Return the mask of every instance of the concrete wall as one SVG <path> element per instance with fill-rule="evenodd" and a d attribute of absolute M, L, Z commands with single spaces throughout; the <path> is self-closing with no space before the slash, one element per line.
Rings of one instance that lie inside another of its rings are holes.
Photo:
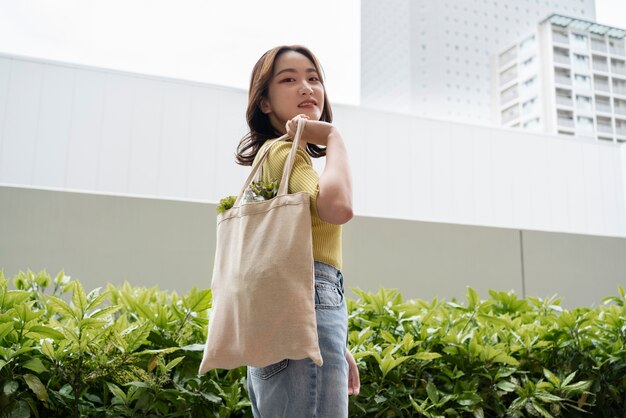
<path fill-rule="evenodd" d="M 566 306 L 598 304 L 602 297 L 615 294 L 618 285 L 626 286 L 626 239 L 544 232 L 357 216 L 344 228 L 344 270 L 347 288 L 355 287 L 374 292 L 380 287 L 398 288 L 406 298 L 464 298 L 467 285 L 475 288 L 483 298 L 488 297 L 487 289 L 515 290 L 517 294 L 544 297 L 559 293 Z M 21 270 L 46 270 L 53 275 L 63 268 L 67 274 L 82 280 L 87 288 L 128 281 L 135 285 L 152 286 L 183 292 L 193 287 L 209 287 L 215 247 L 215 205 L 209 203 L 68 192 L 3 186 L 0 190 L 0 267 L 9 278 Z"/>

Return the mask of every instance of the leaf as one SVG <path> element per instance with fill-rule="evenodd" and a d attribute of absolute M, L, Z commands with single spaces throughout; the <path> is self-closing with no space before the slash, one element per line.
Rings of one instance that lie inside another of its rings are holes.
<path fill-rule="evenodd" d="M 48 305 L 52 307 L 59 313 L 64 314 L 64 316 L 76 317 L 76 311 L 68 304 L 63 300 L 54 296 L 48 297 Z"/>
<path fill-rule="evenodd" d="M 78 310 L 79 315 L 83 317 L 87 310 L 87 306 L 88 304 L 87 300 L 87 296 L 82 285 L 79 281 L 73 281 L 73 288 L 72 301 L 74 305 Z"/>
<path fill-rule="evenodd" d="M 191 344 L 179 348 L 182 350 L 187 351 L 194 351 L 199 352 L 204 351 L 205 345 L 203 344 Z"/>
<path fill-rule="evenodd" d="M 480 302 L 479 296 L 477 292 L 472 288 L 468 286 L 468 292 L 467 297 L 469 304 L 469 308 L 472 309 L 476 307 Z"/>
<path fill-rule="evenodd" d="M 141 326 L 133 326 L 123 331 L 124 340 L 125 340 L 127 344 L 126 348 L 126 352 L 132 352 L 136 351 L 139 347 L 147 342 L 147 338 L 150 333 L 150 325 L 148 322 L 144 322 Z"/>
<path fill-rule="evenodd" d="M 53 328 L 47 326 L 39 325 L 34 325 L 28 329 L 26 335 L 32 338 L 37 338 L 42 339 L 49 338 L 55 340 L 55 341 L 62 340 L 66 337 L 64 334 Z"/>
<path fill-rule="evenodd" d="M 12 321 L 11 322 L 7 322 L 0 324 L 0 341 L 10 333 L 14 329 L 14 325 Z"/>
<path fill-rule="evenodd" d="M 113 383 L 109 382 L 106 382 L 107 386 L 110 392 L 116 397 L 120 399 L 125 403 L 126 403 L 127 399 L 125 392 L 123 390 Z"/>
<path fill-rule="evenodd" d="M 23 376 L 26 383 L 29 387 L 35 394 L 40 401 L 48 401 L 49 399 L 47 391 L 45 387 L 37 376 L 30 374 L 26 374 Z"/>
<path fill-rule="evenodd" d="M 42 344 L 41 348 L 41 352 L 45 355 L 52 360 L 56 360 L 55 350 L 50 342 L 51 341 L 45 340 Z"/>
<path fill-rule="evenodd" d="M 30 409 L 28 403 L 23 400 L 21 400 L 13 404 L 13 407 L 8 415 L 11 418 L 29 418 L 30 416 Z"/>
<path fill-rule="evenodd" d="M 23 367 L 28 369 L 36 373 L 40 374 L 48 370 L 45 366 L 42 361 L 39 357 L 33 357 L 25 363 L 24 362 Z"/>
<path fill-rule="evenodd" d="M 201 312 L 206 310 L 210 308 L 212 299 L 212 294 L 210 289 L 201 290 L 193 289 L 183 300 L 183 304 L 189 311 L 196 312 Z"/>
<path fill-rule="evenodd" d="M 516 386 L 516 385 L 511 382 L 507 381 L 499 381 L 496 385 L 498 388 L 506 392 L 512 392 L 515 390 Z"/>
<path fill-rule="evenodd" d="M 93 309 L 101 304 L 108 296 L 108 292 L 100 293 L 103 287 L 99 287 L 92 290 L 87 296 L 86 300 L 87 302 L 85 311 L 88 311 Z"/>
<path fill-rule="evenodd" d="M 13 380 L 6 381 L 3 387 L 3 392 L 6 396 L 10 397 L 12 395 L 17 391 L 19 387 L 19 383 L 18 382 Z"/>
<path fill-rule="evenodd" d="M 186 356 L 183 356 L 176 358 L 171 361 L 166 365 L 166 369 L 169 371 L 172 369 L 182 361 L 185 357 Z"/>
<path fill-rule="evenodd" d="M 437 404 L 439 400 L 439 395 L 438 391 L 436 387 L 432 382 L 428 382 L 426 389 L 428 396 L 429 399 L 435 404 Z"/>
<path fill-rule="evenodd" d="M 89 315 L 90 318 L 94 318 L 95 319 L 103 317 L 112 314 L 122 308 L 118 305 L 113 305 L 115 306 L 111 306 L 96 310 Z"/>
<path fill-rule="evenodd" d="M 436 359 L 442 357 L 441 354 L 437 353 L 429 352 L 419 352 L 412 356 L 413 357 L 418 360 L 420 360 L 427 361 Z"/>

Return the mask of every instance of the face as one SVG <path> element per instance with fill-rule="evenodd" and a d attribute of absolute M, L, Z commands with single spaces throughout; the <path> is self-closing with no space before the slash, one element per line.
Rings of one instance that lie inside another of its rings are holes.
<path fill-rule="evenodd" d="M 305 114 L 312 120 L 320 120 L 324 104 L 324 89 L 314 65 L 306 56 L 294 51 L 285 51 L 276 61 L 274 67 L 274 73 L 268 88 L 268 95 L 261 100 L 260 107 L 262 112 L 268 115 L 273 127 L 281 133 L 285 133 L 285 125 L 288 120 L 299 114 Z"/>

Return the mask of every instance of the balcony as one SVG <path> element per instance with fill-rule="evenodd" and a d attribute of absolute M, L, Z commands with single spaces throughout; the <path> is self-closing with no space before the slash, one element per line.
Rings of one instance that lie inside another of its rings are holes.
<path fill-rule="evenodd" d="M 626 54 L 626 51 L 624 47 L 623 46 L 621 47 L 611 46 L 610 49 L 610 51 L 612 55 L 623 56 Z"/>
<path fill-rule="evenodd" d="M 508 89 L 501 93 L 501 104 L 505 104 L 519 97 L 519 94 L 517 88 L 512 88 L 514 89 Z"/>
<path fill-rule="evenodd" d="M 608 71 L 608 65 L 605 63 L 593 61 L 593 69 L 597 71 L 609 72 Z"/>
<path fill-rule="evenodd" d="M 517 75 L 516 66 L 511 69 L 506 71 L 500 75 L 500 84 L 501 86 L 506 84 L 517 77 Z"/>
<path fill-rule="evenodd" d="M 499 63 L 500 67 L 502 67 L 508 64 L 514 60 L 517 56 L 517 52 L 516 47 L 513 47 L 503 53 L 499 56 Z"/>
<path fill-rule="evenodd" d="M 617 126 L 615 130 L 616 134 L 622 136 L 626 136 L 626 126 Z"/>
<path fill-rule="evenodd" d="M 612 65 L 611 68 L 612 73 L 622 75 L 626 75 L 626 66 L 622 65 Z"/>
<path fill-rule="evenodd" d="M 614 86 L 613 87 L 613 93 L 621 95 L 626 96 L 626 87 Z"/>
<path fill-rule="evenodd" d="M 595 106 L 597 111 L 608 113 L 611 113 L 612 111 L 611 106 L 609 103 L 601 102 L 596 101 L 596 105 Z"/>
<path fill-rule="evenodd" d="M 558 54 L 554 54 L 554 59 L 555 63 L 557 63 L 567 65 L 569 66 L 570 64 L 570 59 L 568 55 Z"/>
<path fill-rule="evenodd" d="M 564 44 L 569 44 L 569 39 L 567 35 L 568 34 L 552 31 L 553 42 L 556 42 Z"/>
<path fill-rule="evenodd" d="M 613 132 L 613 130 L 611 124 L 600 123 L 600 121 L 598 121 L 597 130 L 602 133 L 607 133 L 612 134 Z"/>
<path fill-rule="evenodd" d="M 591 41 L 591 49 L 595 52 L 601 52 L 605 54 L 606 54 L 606 44 L 604 41 L 600 41 L 593 39 Z"/>
<path fill-rule="evenodd" d="M 560 117 L 558 117 L 557 120 L 559 127 L 568 127 L 573 128 L 574 126 L 574 122 L 572 118 Z"/>
<path fill-rule="evenodd" d="M 569 77 L 561 75 L 556 75 L 555 78 L 556 83 L 564 85 L 571 85 L 572 83 L 571 77 Z"/>
<path fill-rule="evenodd" d="M 563 96 L 557 95 L 556 97 L 556 101 L 557 105 L 572 107 L 573 106 L 572 101 L 572 97 L 570 96 Z"/>
<path fill-rule="evenodd" d="M 621 106 L 623 107 L 615 107 L 614 112 L 616 114 L 621 115 L 625 115 L 626 117 L 626 106 Z"/>

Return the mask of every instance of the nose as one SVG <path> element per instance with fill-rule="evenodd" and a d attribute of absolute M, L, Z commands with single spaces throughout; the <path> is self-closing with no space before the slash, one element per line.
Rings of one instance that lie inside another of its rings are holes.
<path fill-rule="evenodd" d="M 313 90 L 309 84 L 305 82 L 300 88 L 299 91 L 300 94 L 304 95 L 309 94 L 310 96 L 313 92 Z"/>

